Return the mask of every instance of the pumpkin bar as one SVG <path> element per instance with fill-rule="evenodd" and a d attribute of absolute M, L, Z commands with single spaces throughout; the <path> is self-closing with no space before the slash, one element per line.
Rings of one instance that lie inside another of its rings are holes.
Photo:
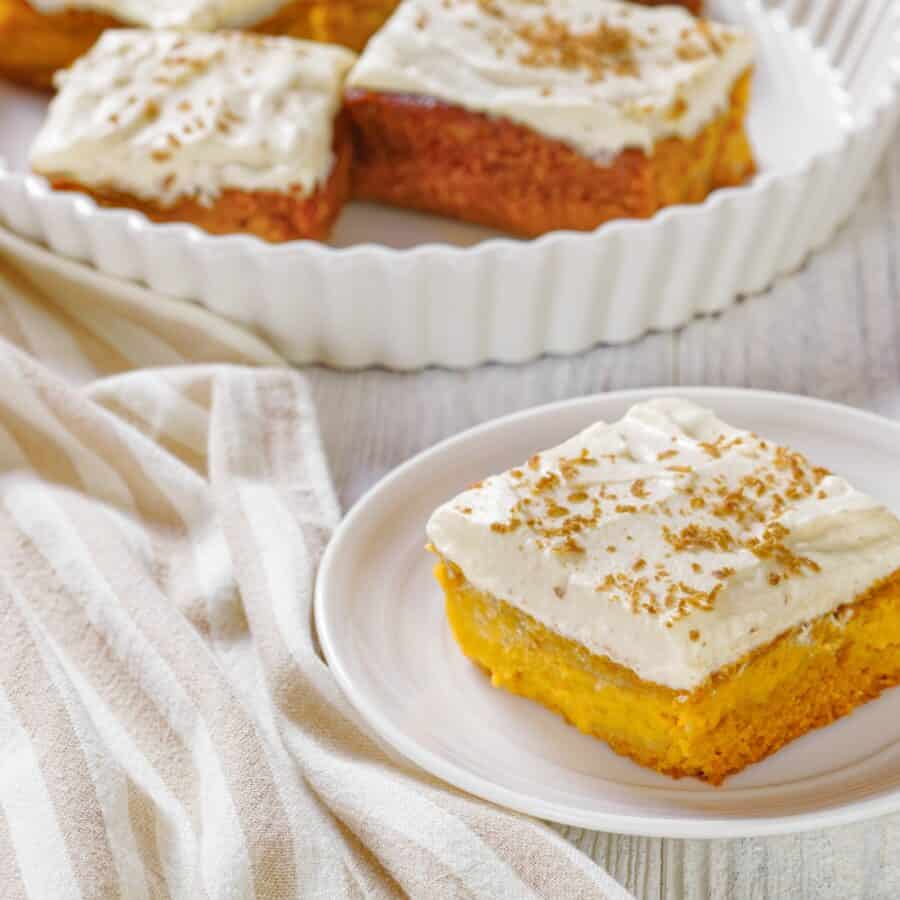
<path fill-rule="evenodd" d="M 637 763 L 674 777 L 695 776 L 715 785 L 810 731 L 842 717 L 900 681 L 900 522 L 892 512 L 794 450 L 722 422 L 711 412 L 684 400 L 668 398 L 637 405 L 615 424 L 598 423 L 559 446 L 467 490 L 434 512 L 427 526 L 451 628 L 463 652 L 491 675 L 493 685 L 537 701 Z"/>
<path fill-rule="evenodd" d="M 102 205 L 135 208 L 158 222 L 190 222 L 212 233 L 246 232 L 270 241 L 326 237 L 347 198 L 352 151 L 348 127 L 340 113 L 342 82 L 355 57 L 348 49 L 329 45 L 230 32 L 184 34 L 176 31 L 108 30 L 89 53 L 58 78 L 60 91 L 50 105 L 47 119 L 32 148 L 31 166 L 57 189 L 85 192 Z"/>
<path fill-rule="evenodd" d="M 347 81 L 347 107 L 353 122 L 357 155 L 353 192 L 359 198 L 443 214 L 528 237 L 559 229 L 591 230 L 612 218 L 647 218 L 666 205 L 700 202 L 715 188 L 742 184 L 754 171 L 754 160 L 744 125 L 749 103 L 753 48 L 749 36 L 740 29 L 696 19 L 679 6 L 649 7 L 609 0 L 405 0 L 381 31 L 369 43 Z"/>
<path fill-rule="evenodd" d="M 0 0 L 0 75 L 37 87 L 50 88 L 55 72 L 68 67 L 91 48 L 105 29 L 131 27 L 205 31 L 228 28 L 341 44 L 354 49 L 361 49 L 370 35 L 384 22 L 396 4 L 396 0 L 230 0 L 144 0 Z"/>

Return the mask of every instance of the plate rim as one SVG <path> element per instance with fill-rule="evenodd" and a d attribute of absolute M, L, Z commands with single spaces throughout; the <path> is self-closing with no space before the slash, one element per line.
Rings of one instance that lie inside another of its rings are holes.
<path fill-rule="evenodd" d="M 354 503 L 333 534 L 322 557 L 316 579 L 313 607 L 313 624 L 324 657 L 341 690 L 369 729 L 407 760 L 446 783 L 480 799 L 551 822 L 580 828 L 656 838 L 699 839 L 743 838 L 791 834 L 849 824 L 900 811 L 900 786 L 873 797 L 855 800 L 811 812 L 763 817 L 669 816 L 579 811 L 565 805 L 540 799 L 497 784 L 426 748 L 365 701 L 342 662 L 326 609 L 333 591 L 330 586 L 335 568 L 340 565 L 342 548 L 369 507 L 412 471 L 462 442 L 531 416 L 589 406 L 601 398 L 628 403 L 652 397 L 680 395 L 700 401 L 734 397 L 790 403 L 826 412 L 835 412 L 894 432 L 900 446 L 900 422 L 882 415 L 841 403 L 792 393 L 736 387 L 679 386 L 669 385 L 598 393 L 542 404 L 492 419 L 459 432 L 415 454 L 376 482 Z"/>

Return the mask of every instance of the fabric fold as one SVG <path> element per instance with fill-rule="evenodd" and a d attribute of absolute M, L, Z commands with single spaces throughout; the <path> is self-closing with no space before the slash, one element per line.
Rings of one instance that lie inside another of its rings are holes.
<path fill-rule="evenodd" d="M 306 380 L 258 340 L 210 314 L 130 286 L 66 279 L 45 252 L 0 233 L 0 618 L 5 647 L 0 659 L 0 871 L 5 896 L 45 898 L 327 898 L 354 897 L 625 898 L 629 895 L 596 865 L 543 824 L 467 796 L 390 755 L 363 730 L 315 647 L 312 600 L 318 561 L 340 517 Z"/>

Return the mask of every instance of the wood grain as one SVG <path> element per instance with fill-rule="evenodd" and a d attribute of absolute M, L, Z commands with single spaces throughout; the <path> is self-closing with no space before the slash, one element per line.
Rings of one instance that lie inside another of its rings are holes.
<path fill-rule="evenodd" d="M 574 358 L 544 360 L 518 367 L 489 366 L 463 373 L 433 370 L 416 376 L 377 372 L 347 374 L 311 369 L 326 447 L 343 505 L 347 508 L 377 479 L 413 454 L 454 433 L 494 417 L 537 404 L 601 391 L 667 384 L 733 385 L 788 391 L 848 403 L 900 418 L 900 142 L 892 148 L 854 217 L 831 244 L 798 273 L 780 280 L 767 293 L 746 299 L 720 316 L 698 320 L 676 334 L 654 334 L 628 346 L 599 348 Z M 562 828 L 558 829 L 643 900 L 801 898 L 820 900 L 893 900 L 900 897 L 900 815 L 860 825 L 782 838 L 717 841 L 683 841 L 637 838 Z"/>

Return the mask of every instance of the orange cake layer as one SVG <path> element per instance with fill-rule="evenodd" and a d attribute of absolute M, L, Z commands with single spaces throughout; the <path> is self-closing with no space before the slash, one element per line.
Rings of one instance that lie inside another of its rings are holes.
<path fill-rule="evenodd" d="M 129 26 L 117 18 L 88 10 L 73 9 L 53 14 L 39 13 L 25 0 L 0 0 L 0 75 L 31 86 L 50 89 L 55 72 L 68 66 L 90 49 L 105 29 Z M 295 0 L 287 3 L 273 15 L 248 30 L 271 35 L 281 35 L 338 44 L 359 50 L 396 7 L 396 0 Z"/>
<path fill-rule="evenodd" d="M 683 6 L 695 15 L 700 15 L 703 8 L 703 0 L 678 0 L 677 5 Z M 671 0 L 639 0 L 642 4 L 652 6 L 671 5 Z"/>
<path fill-rule="evenodd" d="M 272 16 L 250 29 L 257 32 L 340 44 L 355 50 L 361 50 L 371 36 L 386 20 L 397 5 L 398 0 L 295 0 L 288 3 Z"/>
<path fill-rule="evenodd" d="M 308 196 L 292 191 L 248 190 L 227 188 L 211 203 L 205 204 L 192 197 L 184 197 L 168 205 L 142 199 L 126 192 L 89 187 L 63 178 L 50 178 L 53 189 L 87 193 L 103 206 L 132 208 L 142 212 L 153 221 L 191 223 L 213 234 L 249 233 L 271 242 L 281 242 L 299 239 L 326 240 L 349 195 L 352 147 L 346 123 L 341 116 L 336 123 L 334 147 L 335 161 L 327 182 Z"/>
<path fill-rule="evenodd" d="M 69 10 L 57 14 L 45 15 L 36 11 L 24 0 L 0 0 L 0 75 L 31 86 L 49 88 L 56 71 L 67 66 L 90 49 L 104 30 L 120 24 L 113 17 L 87 10 Z"/>
<path fill-rule="evenodd" d="M 603 739 L 617 752 L 671 777 L 694 776 L 717 785 L 730 775 L 771 754 L 798 736 L 831 723 L 900 682 L 900 572 L 834 612 L 791 630 L 712 676 L 692 692 L 678 691 L 640 679 L 632 671 L 557 634 L 505 602 L 472 588 L 457 567 L 441 562 L 435 574 L 445 592 L 447 613 L 455 638 L 466 655 L 490 674 L 493 685 L 540 702 L 586 733 Z"/>
<path fill-rule="evenodd" d="M 353 122 L 357 157 L 353 180 L 354 197 L 447 215 L 525 236 L 536 236 L 557 229 L 590 230 L 614 218 L 648 218 L 667 205 L 699 202 L 717 188 L 742 184 L 756 169 L 744 126 L 750 95 L 751 73 L 748 69 L 735 84 L 727 111 L 704 127 L 693 139 L 667 138 L 659 141 L 649 155 L 640 149 L 625 149 L 608 164 L 596 163 L 563 142 L 543 136 L 525 126 L 428 99 L 356 89 L 348 90 L 346 103 Z"/>

